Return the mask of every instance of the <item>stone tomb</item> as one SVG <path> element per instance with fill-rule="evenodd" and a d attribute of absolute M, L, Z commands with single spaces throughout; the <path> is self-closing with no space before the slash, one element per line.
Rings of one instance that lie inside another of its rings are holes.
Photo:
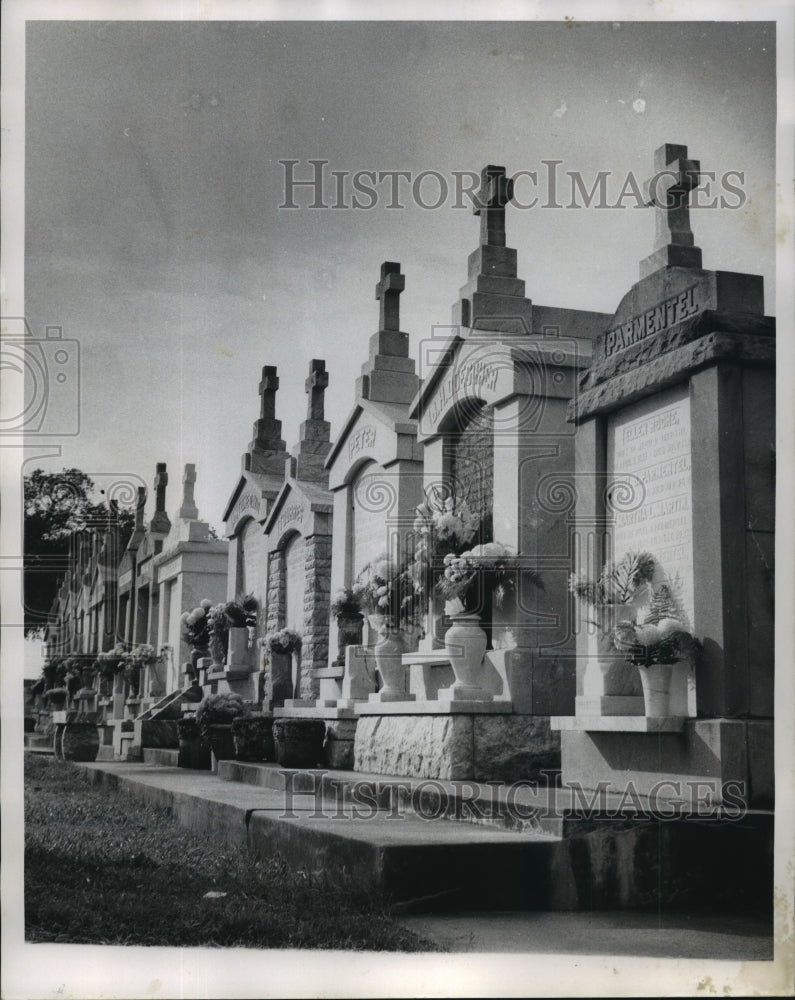
<path fill-rule="evenodd" d="M 490 639 L 476 692 L 453 689 L 454 674 L 442 641 L 445 625 L 439 599 L 430 598 L 425 637 L 417 652 L 406 656 L 411 701 L 359 706 L 355 764 L 359 770 L 477 780 L 526 778 L 559 764 L 559 738 L 550 729 L 549 715 L 573 709 L 575 648 L 568 615 L 569 538 L 559 508 L 559 495 L 573 490 L 574 432 L 566 420 L 567 404 L 576 391 L 576 376 L 590 361 L 593 340 L 606 320 L 601 314 L 535 305 L 525 295 L 525 282 L 517 277 L 517 252 L 505 245 L 505 208 L 512 194 L 503 167 L 486 166 L 475 210 L 481 221 L 480 245 L 468 258 L 468 279 L 453 310 L 453 326 L 434 330 L 421 346 L 422 387 L 411 407 L 423 453 L 425 494 L 442 493 L 463 498 L 480 517 L 479 533 L 472 544 L 499 541 L 520 557 L 520 563 L 541 573 L 545 590 L 535 589 L 519 571 L 516 608 L 484 607 L 482 618 Z"/>
<path fill-rule="evenodd" d="M 398 561 L 404 556 L 417 505 L 423 500 L 421 454 L 416 441 L 416 423 L 408 417 L 409 404 L 419 388 L 414 361 L 408 357 L 408 334 L 399 330 L 399 297 L 406 283 L 398 263 L 384 262 L 375 296 L 380 302 L 379 329 L 370 339 L 370 354 L 356 383 L 356 402 L 328 456 L 329 485 L 334 497 L 334 532 L 332 562 L 332 595 L 352 585 L 367 564 L 380 555 L 388 554 Z M 336 690 L 328 684 L 326 698 L 337 697 L 337 708 L 345 712 L 377 690 L 371 649 L 379 637 L 366 620 L 363 646 L 349 646 L 344 670 L 334 664 L 339 646 L 336 621 L 331 623 L 329 680 L 336 679 Z"/>
<path fill-rule="evenodd" d="M 655 170 L 670 175 L 669 197 L 657 206 L 657 242 L 653 255 L 641 264 L 641 275 L 599 338 L 592 366 L 584 376 L 570 414 L 577 427 L 577 496 L 573 514 L 579 568 L 595 579 L 606 556 L 620 560 L 627 551 L 649 551 L 658 563 L 656 580 L 668 580 L 678 600 L 680 616 L 704 646 L 694 665 L 683 661 L 674 667 L 673 701 L 666 716 L 648 714 L 639 685 L 617 691 L 594 688 L 588 634 L 578 636 L 578 695 L 575 715 L 554 720 L 562 732 L 563 779 L 594 788 L 601 782 L 620 790 L 631 778 L 637 791 L 675 798 L 688 795 L 676 782 L 704 782 L 713 801 L 722 801 L 728 782 L 736 782 L 746 802 L 763 805 L 772 802 L 774 474 L 775 410 L 775 322 L 763 315 L 763 279 L 754 275 L 704 270 L 689 225 L 686 194 L 697 182 L 698 163 L 688 159 L 686 147 L 666 144 L 655 154 Z"/>
<path fill-rule="evenodd" d="M 242 470 L 228 502 L 223 518 L 229 545 L 227 584 L 227 601 L 253 594 L 260 604 L 257 626 L 244 662 L 231 664 L 211 678 L 211 687 L 217 691 L 232 690 L 255 703 L 264 702 L 266 707 L 274 700 L 274 682 L 276 687 L 275 697 L 278 701 L 290 696 L 281 678 L 274 680 L 270 666 L 262 655 L 258 641 L 264 635 L 265 625 L 264 609 L 267 603 L 267 547 L 263 525 L 284 483 L 285 466 L 290 456 L 281 437 L 281 422 L 276 419 L 276 394 L 280 383 L 275 366 L 263 366 L 259 385 L 260 415 L 253 427 L 253 438 L 242 458 Z"/>
<path fill-rule="evenodd" d="M 285 707 L 276 710 L 276 714 L 290 714 L 290 710 L 313 707 L 321 683 L 319 679 L 328 664 L 328 625 L 329 617 L 333 502 L 327 484 L 328 474 L 323 464 L 330 448 L 330 425 L 324 418 L 324 393 L 329 381 L 324 361 L 311 360 L 309 375 L 305 383 L 308 400 L 308 419 L 302 423 L 295 459 L 290 459 L 285 468 L 285 481 L 264 524 L 268 563 L 267 628 L 271 631 L 287 628 L 302 636 L 301 649 L 291 654 L 271 653 L 270 659 L 273 672 L 289 683 L 289 694 L 281 700 Z"/>
<path fill-rule="evenodd" d="M 181 669 L 188 651 L 181 637 L 181 615 L 194 607 L 204 595 L 213 600 L 222 600 L 226 585 L 227 543 L 210 539 L 208 524 L 199 519 L 193 498 L 195 465 L 185 465 L 182 501 L 173 523 L 166 512 L 166 490 L 169 478 L 165 463 L 157 463 L 155 481 L 155 509 L 148 525 L 144 525 L 145 489 L 139 488 L 135 527 L 119 567 L 119 638 L 131 645 L 151 644 L 158 655 L 157 661 L 143 667 L 132 682 L 119 673 L 114 679 L 113 693 L 100 724 L 100 758 L 139 758 L 143 745 L 157 745 L 159 724 L 151 724 L 159 706 L 173 697 L 178 700 L 186 681 Z M 173 726 L 163 728 L 166 741 L 174 736 Z"/>
<path fill-rule="evenodd" d="M 204 597 L 215 603 L 224 600 L 227 587 L 228 542 L 211 538 L 209 524 L 200 518 L 194 499 L 196 468 L 194 464 L 186 464 L 184 468 L 182 500 L 160 554 L 155 557 L 156 580 L 159 593 L 159 618 L 157 632 L 157 650 L 166 647 L 170 650 L 164 689 L 170 693 L 184 685 L 183 666 L 190 659 L 191 650 L 182 637 L 183 629 L 181 617 L 184 612 L 190 612 Z"/>
<path fill-rule="evenodd" d="M 370 353 L 355 384 L 356 403 L 325 461 L 329 493 L 321 495 L 317 487 L 300 487 L 301 524 L 315 524 L 325 498 L 330 498 L 333 508 L 330 590 L 307 600 L 316 608 L 315 621 L 320 621 L 322 607 L 325 612 L 325 642 L 314 641 L 310 673 L 319 694 L 313 701 L 293 700 L 275 713 L 280 716 L 321 718 L 326 722 L 327 738 L 324 757 L 330 767 L 352 768 L 357 705 L 376 691 L 377 682 L 372 648 L 379 636 L 365 622 L 363 643 L 346 647 L 344 665 L 338 662 L 340 642 L 336 620 L 329 623 L 329 601 L 338 591 L 351 586 L 362 569 L 379 554 L 389 551 L 399 558 L 421 494 L 422 469 L 418 459 L 415 424 L 407 418 L 408 405 L 418 386 L 413 361 L 408 358 L 408 335 L 399 329 L 398 297 L 406 282 L 397 263 L 385 262 L 375 294 L 380 301 L 380 328 L 370 339 Z M 327 582 L 321 565 L 321 586 Z"/>

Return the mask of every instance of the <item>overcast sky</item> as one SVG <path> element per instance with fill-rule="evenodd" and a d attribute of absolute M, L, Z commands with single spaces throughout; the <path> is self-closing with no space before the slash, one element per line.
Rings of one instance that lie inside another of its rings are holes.
<path fill-rule="evenodd" d="M 199 512 L 218 527 L 258 410 L 257 385 L 262 364 L 278 365 L 281 383 L 277 406 L 288 448 L 296 442 L 306 403 L 303 386 L 310 358 L 325 358 L 330 376 L 326 413 L 335 434 L 353 404 L 353 384 L 378 322 L 374 288 L 383 259 L 401 261 L 406 277 L 401 326 L 410 333 L 413 354 L 435 324 L 446 324 L 466 274 L 466 255 L 477 245 L 478 220 L 450 196 L 438 210 L 388 207 L 388 190 L 371 210 L 281 210 L 285 169 L 279 160 L 298 159 L 295 176 L 310 177 L 309 158 L 329 160 L 328 170 L 436 170 L 452 183 L 452 171 L 479 170 L 488 162 L 544 174 L 544 160 L 560 160 L 559 172 L 580 171 L 589 188 L 601 169 L 614 173 L 607 190 L 615 196 L 629 170 L 641 181 L 650 175 L 654 148 L 666 141 L 685 144 L 705 170 L 745 172 L 746 208 L 693 212 L 693 225 L 705 267 L 764 274 L 767 310 L 774 311 L 775 28 L 763 23 L 190 23 L 36 22 L 27 26 L 26 159 L 26 314 L 35 335 L 53 323 L 81 344 L 81 430 L 50 466 L 75 465 L 90 473 L 130 473 L 151 484 L 156 461 L 167 461 L 171 478 L 168 511 L 176 510 L 183 462 L 196 462 Z M 612 312 L 638 275 L 638 261 L 653 250 L 653 212 L 634 209 L 631 197 L 622 210 L 546 208 L 508 209 L 508 243 L 518 249 L 519 271 L 534 302 Z M 437 199 L 433 181 L 421 190 L 426 203 Z M 312 195 L 301 190 L 294 199 L 305 207 Z"/>

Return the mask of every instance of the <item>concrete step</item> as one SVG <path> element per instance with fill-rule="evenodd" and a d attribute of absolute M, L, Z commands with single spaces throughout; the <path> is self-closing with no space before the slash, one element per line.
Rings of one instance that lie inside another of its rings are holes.
<path fill-rule="evenodd" d="M 26 733 L 24 736 L 24 746 L 26 750 L 45 749 L 49 748 L 51 751 L 53 740 L 52 736 L 48 737 L 39 733 Z"/>
<path fill-rule="evenodd" d="M 624 811 L 576 811 L 568 789 L 538 790 L 528 786 L 490 786 L 319 770 L 295 771 L 276 765 L 221 761 L 218 774 L 143 763 L 105 763 L 80 764 L 91 780 L 167 808 L 186 826 L 262 856 L 279 853 L 293 866 L 315 870 L 336 870 L 349 880 L 386 896 L 405 910 L 535 909 L 572 910 L 710 904 L 752 911 L 766 908 L 772 899 L 772 813 L 749 813 L 734 823 L 715 815 L 656 818 Z M 493 819 L 479 814 L 484 804 L 496 805 Z M 516 815 L 522 828 L 509 828 Z"/>
<path fill-rule="evenodd" d="M 144 747 L 142 752 L 144 763 L 159 766 L 172 767 L 176 768 L 178 765 L 179 749 L 155 748 Z"/>
<path fill-rule="evenodd" d="M 225 843 L 265 857 L 278 852 L 289 864 L 317 871 L 333 869 L 361 888 L 382 893 L 404 909 L 519 908 L 544 908 L 552 897 L 549 875 L 553 869 L 551 854 L 557 839 L 538 832 L 518 832 L 444 820 L 430 820 L 403 808 L 385 810 L 364 802 L 327 808 L 310 797 L 285 795 L 284 790 L 226 780 L 210 773 L 132 763 L 95 762 L 81 765 L 92 782 L 122 791 L 141 800 L 169 808 L 178 820 L 198 833 L 219 835 Z"/>
<path fill-rule="evenodd" d="M 519 832 L 532 832 L 555 836 L 563 835 L 566 812 L 550 808 L 549 789 L 523 786 L 393 776 L 327 769 L 290 769 L 274 763 L 251 763 L 232 760 L 218 762 L 218 776 L 224 779 L 276 790 L 304 801 L 313 799 L 324 804 L 375 802 L 381 810 L 409 809 L 428 819 L 454 820 Z"/>

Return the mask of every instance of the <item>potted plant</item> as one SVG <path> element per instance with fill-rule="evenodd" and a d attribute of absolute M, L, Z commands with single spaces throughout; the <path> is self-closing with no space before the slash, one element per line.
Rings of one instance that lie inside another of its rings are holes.
<path fill-rule="evenodd" d="M 68 695 L 68 691 L 66 687 L 58 686 L 45 691 L 44 696 L 47 701 L 50 708 L 55 711 L 59 711 L 64 709 Z"/>
<path fill-rule="evenodd" d="M 330 613 L 336 620 L 338 628 L 338 654 L 335 664 L 342 667 L 345 662 L 345 649 L 350 645 L 359 645 L 362 641 L 363 624 L 364 618 L 360 598 L 354 592 L 352 588 L 344 588 L 338 592 L 330 607 Z"/>
<path fill-rule="evenodd" d="M 478 530 L 480 517 L 470 510 L 465 500 L 448 491 L 437 489 L 427 497 L 425 502 L 417 507 L 413 528 L 415 543 L 414 558 L 409 570 L 415 591 L 426 612 L 430 612 L 430 599 L 444 571 L 444 558 L 449 555 L 460 555 L 470 545 Z M 441 647 L 444 641 L 445 617 L 443 609 L 434 608 L 428 625 L 435 645 Z"/>
<path fill-rule="evenodd" d="M 223 606 L 223 613 L 226 619 L 227 635 L 227 663 L 241 664 L 247 662 L 249 639 L 256 627 L 259 604 L 252 594 L 227 602 Z"/>
<path fill-rule="evenodd" d="M 179 719 L 177 724 L 179 745 L 178 767 L 185 768 L 207 770 L 211 768 L 210 745 L 201 739 L 201 731 L 195 714 L 189 714 Z"/>
<path fill-rule="evenodd" d="M 397 564 L 385 554 L 365 566 L 357 578 L 353 591 L 369 614 L 370 623 L 378 630 L 379 640 L 373 649 L 377 668 L 383 683 L 380 694 L 396 698 L 405 692 L 405 668 L 401 657 L 406 650 L 403 627 L 411 620 L 416 596 L 408 571 Z"/>
<path fill-rule="evenodd" d="M 234 757 L 234 743 L 232 735 L 232 723 L 235 718 L 249 714 L 249 707 L 239 695 L 232 693 L 210 695 L 204 698 L 197 709 L 196 717 L 204 742 L 209 744 L 217 760 L 230 759 Z"/>
<path fill-rule="evenodd" d="M 587 697 L 639 695 L 637 672 L 628 667 L 625 654 L 617 651 L 613 639 L 617 625 L 634 623 L 642 606 L 650 600 L 652 579 L 655 573 L 656 561 L 650 553 L 629 551 L 616 563 L 606 562 L 599 578 L 595 582 L 579 574 L 571 574 L 568 587 L 583 608 L 582 619 L 588 634 L 589 657 L 585 672 L 583 694 Z"/>
<path fill-rule="evenodd" d="M 289 655 L 301 648 L 302 642 L 302 636 L 297 632 L 284 627 L 283 629 L 271 630 L 265 634 L 263 642 L 264 647 L 268 655 L 278 654 Z"/>
<path fill-rule="evenodd" d="M 450 553 L 444 557 L 444 573 L 436 588 L 445 600 L 445 608 L 453 623 L 445 635 L 445 649 L 448 655 L 456 678 L 452 690 L 467 697 L 476 698 L 484 693 L 481 683 L 483 660 L 489 639 L 481 624 L 480 612 L 487 598 L 491 598 L 497 607 L 502 607 L 508 596 L 515 590 L 518 565 L 507 546 L 496 541 L 478 545 L 458 555 Z M 543 590 L 543 584 L 537 572 L 523 568 L 522 573 L 528 581 Z"/>
<path fill-rule="evenodd" d="M 190 612 L 185 612 L 181 617 L 183 628 L 183 639 L 191 648 L 191 668 L 194 676 L 198 676 L 198 660 L 205 657 L 209 656 L 210 631 L 208 614 L 213 605 L 211 601 L 204 599 Z"/>
<path fill-rule="evenodd" d="M 276 718 L 273 725 L 273 734 L 277 762 L 287 767 L 312 767 L 321 764 L 325 737 L 325 722 L 320 719 L 294 718 Z"/>
<path fill-rule="evenodd" d="M 236 760 L 254 762 L 274 759 L 273 717 L 260 713 L 252 713 L 247 715 L 236 717 L 232 723 L 232 731 L 234 743 L 235 755 Z"/>
<path fill-rule="evenodd" d="M 647 611 L 640 622 L 621 622 L 616 624 L 612 636 L 614 646 L 639 672 L 644 698 L 645 716 L 655 718 L 687 713 L 687 677 L 702 646 L 683 621 L 669 585 L 664 583 L 655 588 Z M 674 669 L 684 661 L 686 670 Z"/>

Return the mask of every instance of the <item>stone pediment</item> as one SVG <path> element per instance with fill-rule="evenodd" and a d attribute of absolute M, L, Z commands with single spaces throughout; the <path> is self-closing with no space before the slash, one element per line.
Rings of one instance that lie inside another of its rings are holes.
<path fill-rule="evenodd" d="M 622 300 L 616 312 L 595 343 L 593 364 L 581 378 L 579 397 L 570 407 L 569 418 L 576 420 L 640 398 L 653 387 L 657 389 L 679 381 L 688 374 L 719 360 L 744 360 L 756 363 L 772 363 L 775 356 L 775 320 L 763 315 L 763 286 L 762 277 L 738 273 L 671 267 L 660 270 L 636 283 Z"/>
<path fill-rule="evenodd" d="M 268 549 L 277 548 L 285 534 L 295 531 L 304 536 L 319 534 L 330 534 L 333 505 L 331 494 L 323 488 L 291 478 L 285 482 L 264 524 L 264 531 L 268 538 Z"/>
<path fill-rule="evenodd" d="M 261 522 L 268 515 L 268 501 L 275 499 L 284 481 L 282 476 L 243 471 L 231 495 L 223 515 L 227 537 L 231 537 L 235 535 L 241 522 L 253 518 Z"/>
<path fill-rule="evenodd" d="M 401 404 L 375 403 L 368 400 L 360 399 L 346 421 L 326 461 L 326 468 L 330 470 L 329 485 L 333 490 L 348 480 L 351 470 L 366 461 L 374 461 L 385 467 L 401 459 L 421 461 L 416 441 L 417 426 L 407 415 L 407 407 Z"/>
<path fill-rule="evenodd" d="M 513 336 L 502 341 L 496 334 L 463 329 L 440 341 L 438 349 L 428 352 L 434 361 L 410 410 L 410 415 L 418 420 L 418 435 L 420 442 L 438 435 L 456 409 L 469 403 L 495 405 L 518 395 L 571 398 L 571 372 L 585 367 L 591 361 L 591 344 L 607 318 L 604 314 L 540 306 L 535 308 L 542 328 L 532 336 Z"/>

